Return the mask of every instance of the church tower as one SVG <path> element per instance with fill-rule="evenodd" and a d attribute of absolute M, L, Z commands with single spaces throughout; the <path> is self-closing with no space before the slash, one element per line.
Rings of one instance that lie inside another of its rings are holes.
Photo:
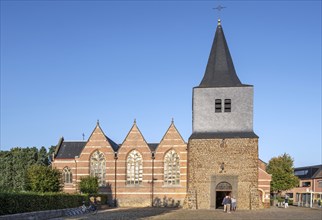
<path fill-rule="evenodd" d="M 220 207 L 224 196 L 228 194 L 237 199 L 239 209 L 255 209 L 259 207 L 258 194 L 258 169 L 257 165 L 258 159 L 258 137 L 253 131 L 253 86 L 241 83 L 236 73 L 220 20 L 218 20 L 215 36 L 204 75 L 202 80 L 198 87 L 193 88 L 193 116 L 192 120 L 193 128 L 193 132 L 189 139 L 188 148 L 188 185 L 186 203 L 186 208 L 199 208 L 203 209 Z"/>

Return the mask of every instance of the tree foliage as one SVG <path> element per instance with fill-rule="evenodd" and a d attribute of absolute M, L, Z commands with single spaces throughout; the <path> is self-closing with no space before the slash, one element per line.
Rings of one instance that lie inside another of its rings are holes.
<path fill-rule="evenodd" d="M 47 166 L 49 165 L 49 156 L 45 147 L 43 146 L 42 146 L 39 151 L 38 153 L 37 164 Z"/>
<path fill-rule="evenodd" d="M 0 191 L 23 191 L 28 190 L 26 183 L 27 171 L 28 168 L 33 165 L 36 164 L 44 166 L 48 166 L 49 162 L 48 157 L 49 156 L 45 147 L 41 147 L 39 150 L 35 147 L 29 148 L 30 147 L 24 148 L 17 147 L 12 149 L 9 151 L 0 151 Z"/>
<path fill-rule="evenodd" d="M 98 179 L 97 177 L 87 176 L 86 177 L 82 177 L 79 185 L 80 189 L 80 190 L 82 193 L 93 194 L 97 194 L 99 185 L 98 184 Z"/>
<path fill-rule="evenodd" d="M 28 188 L 32 191 L 35 192 L 57 192 L 61 191 L 62 187 L 62 175 L 60 171 L 56 169 L 52 169 L 51 167 L 39 165 L 32 165 L 32 166 L 28 168 L 27 177 Z"/>
<path fill-rule="evenodd" d="M 53 160 L 53 153 L 54 153 L 56 149 L 56 145 L 51 145 L 53 146 L 49 147 L 48 154 L 49 164 L 51 164 Z"/>
<path fill-rule="evenodd" d="M 271 191 L 275 193 L 279 193 L 283 191 L 291 189 L 295 187 L 299 184 L 299 179 L 294 174 L 293 160 L 290 155 L 289 155 L 285 153 L 282 155 L 277 157 L 273 157 L 269 162 L 267 168 L 267 172 L 272 175 L 271 187 Z"/>

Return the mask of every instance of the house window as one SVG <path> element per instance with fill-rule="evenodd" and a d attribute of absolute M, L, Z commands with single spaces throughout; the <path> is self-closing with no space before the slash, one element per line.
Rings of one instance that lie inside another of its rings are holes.
<path fill-rule="evenodd" d="M 99 186 L 105 186 L 106 184 L 106 161 L 103 153 L 99 151 L 95 151 L 92 155 L 90 159 L 90 175 L 93 176 L 97 177 L 98 179 Z"/>
<path fill-rule="evenodd" d="M 294 175 L 299 176 L 307 175 L 308 171 L 309 170 L 296 170 L 294 173 Z"/>
<path fill-rule="evenodd" d="M 63 177 L 64 183 L 72 183 L 72 173 L 70 168 L 66 167 L 63 169 Z"/>
<path fill-rule="evenodd" d="M 176 185 L 180 184 L 180 159 L 178 155 L 174 150 L 170 150 L 165 156 L 164 161 L 164 184 L 167 185 Z"/>
<path fill-rule="evenodd" d="M 142 157 L 140 153 L 138 151 L 134 150 L 132 151 L 131 151 L 127 158 L 127 184 L 132 185 L 137 185 L 142 183 L 143 175 L 143 168 Z"/>
<path fill-rule="evenodd" d="M 311 186 L 311 182 L 302 182 L 302 187 L 310 187 Z"/>
<path fill-rule="evenodd" d="M 220 99 L 215 99 L 215 112 L 217 113 L 222 112 L 222 100 Z"/>
<path fill-rule="evenodd" d="M 231 99 L 225 99 L 224 102 L 224 106 L 225 104 L 224 108 L 224 112 L 231 112 Z"/>
<path fill-rule="evenodd" d="M 322 181 L 318 181 L 318 188 L 322 188 Z"/>

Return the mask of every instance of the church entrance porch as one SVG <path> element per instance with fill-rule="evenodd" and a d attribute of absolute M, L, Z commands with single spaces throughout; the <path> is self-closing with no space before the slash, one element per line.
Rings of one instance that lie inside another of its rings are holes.
<path fill-rule="evenodd" d="M 216 191 L 216 204 L 215 208 L 218 209 L 223 209 L 224 205 L 223 207 L 222 202 L 225 196 L 231 194 L 231 191 Z"/>
<path fill-rule="evenodd" d="M 238 178 L 237 176 L 229 175 L 213 175 L 212 177 L 211 175 L 210 194 L 211 192 L 210 201 L 210 208 L 213 209 L 223 209 L 222 201 L 226 195 L 234 195 L 236 198 L 238 194 Z"/>

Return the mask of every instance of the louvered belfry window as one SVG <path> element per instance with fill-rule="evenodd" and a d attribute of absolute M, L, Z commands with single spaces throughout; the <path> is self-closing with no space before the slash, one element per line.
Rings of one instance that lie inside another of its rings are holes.
<path fill-rule="evenodd" d="M 231 99 L 225 99 L 224 102 L 225 102 L 224 111 L 227 112 L 231 112 Z"/>
<path fill-rule="evenodd" d="M 180 160 L 178 155 L 175 150 L 170 150 L 170 151 L 166 153 L 164 160 L 164 184 L 167 185 L 176 185 L 180 184 Z"/>
<path fill-rule="evenodd" d="M 222 112 L 222 100 L 220 99 L 215 99 L 215 112 L 217 113 Z"/>
<path fill-rule="evenodd" d="M 95 151 L 92 155 L 90 159 L 90 175 L 93 176 L 97 177 L 98 179 L 99 186 L 105 186 L 106 184 L 106 162 L 105 157 L 103 153 L 99 151 Z"/>
<path fill-rule="evenodd" d="M 143 175 L 143 166 L 142 157 L 140 153 L 138 151 L 134 150 L 130 152 L 127 158 L 127 184 L 130 185 L 137 185 L 142 183 Z"/>

